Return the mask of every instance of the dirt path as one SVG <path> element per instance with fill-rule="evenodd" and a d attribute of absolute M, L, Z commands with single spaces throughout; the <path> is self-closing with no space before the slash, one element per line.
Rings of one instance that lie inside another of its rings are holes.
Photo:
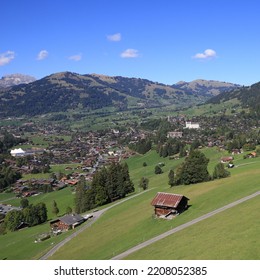
<path fill-rule="evenodd" d="M 119 260 L 124 258 L 132 253 L 137 251 L 147 246 L 151 245 L 151 244 L 171 235 L 188 227 L 206 219 L 233 207 L 237 205 L 253 198 L 259 195 L 260 195 L 260 191 L 257 192 L 251 195 L 245 197 L 229 204 L 215 210 L 204 215 L 184 224 L 177 227 L 162 234 L 157 236 L 138 245 L 112 258 L 112 260 Z"/>

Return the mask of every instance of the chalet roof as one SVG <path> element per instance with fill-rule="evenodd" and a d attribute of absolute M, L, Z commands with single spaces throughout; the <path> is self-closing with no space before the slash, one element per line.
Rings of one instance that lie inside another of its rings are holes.
<path fill-rule="evenodd" d="M 74 225 L 78 223 L 83 221 L 84 219 L 83 217 L 77 214 L 69 214 L 64 216 L 60 218 L 59 219 L 59 220 L 68 225 Z"/>
<path fill-rule="evenodd" d="M 161 192 L 158 192 L 156 196 L 151 203 L 154 206 L 163 206 L 176 208 L 184 196 L 179 194 L 173 194 Z M 185 197 L 187 200 L 189 199 Z"/>

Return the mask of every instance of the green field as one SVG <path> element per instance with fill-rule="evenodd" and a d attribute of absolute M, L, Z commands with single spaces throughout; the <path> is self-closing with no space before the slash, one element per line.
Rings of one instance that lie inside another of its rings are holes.
<path fill-rule="evenodd" d="M 150 179 L 150 187 L 152 190 L 134 199 L 121 204 L 105 213 L 92 227 L 64 246 L 57 253 L 52 256 L 53 259 L 108 259 L 130 248 L 163 232 L 191 220 L 211 211 L 252 193 L 259 190 L 259 173 L 260 163 L 259 160 L 233 170 L 230 178 L 189 186 L 181 186 L 170 189 L 167 184 L 167 172 L 161 175 L 152 175 L 150 169 L 146 170 L 146 174 Z M 167 221 L 153 218 L 153 209 L 150 204 L 152 199 L 158 190 L 183 194 L 190 198 L 191 208 L 177 218 L 171 221 Z M 139 166 L 145 158 L 141 157 L 134 160 L 132 158 L 129 162 L 130 169 L 136 177 L 143 175 L 145 171 Z M 158 158 L 154 154 L 146 155 L 147 162 L 153 159 L 153 165 L 157 162 Z M 170 161 L 166 162 L 165 171 L 172 165 Z M 247 226 L 251 227 L 251 220 L 248 220 Z M 201 227 L 196 234 L 201 234 Z M 237 255 L 238 259 L 245 257 Z M 222 225 L 225 226 L 225 218 Z M 236 240 L 237 244 L 242 240 Z M 250 256 L 254 259 L 254 253 Z M 219 255 L 221 259 L 221 251 Z M 151 259 L 151 256 L 146 257 Z"/>
<path fill-rule="evenodd" d="M 137 260 L 142 259 L 165 259 L 194 260 L 198 259 L 227 260 L 234 260 L 238 259 L 251 260 L 260 260 L 260 243 L 259 234 L 260 230 L 259 219 L 259 211 L 260 197 L 258 196 L 231 209 L 183 230 L 169 237 L 155 243 L 128 256 L 126 259 L 133 259 Z"/>
<path fill-rule="evenodd" d="M 48 213 L 48 222 L 42 225 L 37 226 L 25 229 L 15 232 L 9 232 L 4 235 L 0 235 L 0 259 L 36 259 L 40 257 L 44 251 L 56 244 L 63 239 L 68 236 L 71 232 L 66 233 L 49 239 L 43 242 L 37 243 L 34 242 L 39 235 L 50 231 L 49 221 L 56 217 L 52 212 L 52 204 L 53 200 L 55 200 L 60 211 L 59 216 L 66 214 L 66 209 L 69 205 L 72 209 L 74 205 L 74 196 L 71 191 L 71 188 L 67 187 L 67 188 L 57 191 L 36 196 L 29 197 L 28 199 L 30 203 L 35 204 L 40 202 L 44 202 L 46 204 Z M 13 194 L 0 194 L 0 204 L 1 202 L 15 206 L 20 206 L 20 199 L 13 196 Z"/>
<path fill-rule="evenodd" d="M 28 199 L 30 204 L 34 204 L 34 205 L 40 202 L 41 202 L 45 203 L 47 208 L 48 214 L 48 219 L 52 219 L 56 217 L 52 214 L 52 206 L 53 200 L 55 200 L 59 209 L 60 210 L 59 215 L 63 215 L 66 213 L 66 209 L 69 205 L 73 210 L 74 202 L 74 196 L 70 187 L 66 188 L 61 190 L 43 194 L 41 194 L 37 196 L 33 196 L 26 198 Z M 10 204 L 14 206 L 20 206 L 20 200 L 22 199 L 10 195 L 6 198 L 1 193 L 0 198 L 0 202 L 5 201 L 8 197 L 8 200 L 4 203 L 9 204 Z M 0 238 L 1 240 L 1 236 L 0 234 Z"/>
<path fill-rule="evenodd" d="M 52 256 L 52 259 L 108 259 L 140 243 L 175 227 L 259 190 L 260 174 L 259 175 L 260 162 L 259 158 L 243 160 L 241 155 L 235 157 L 235 164 L 239 167 L 230 169 L 232 174 L 229 178 L 193 185 L 169 188 L 168 181 L 168 173 L 171 168 L 176 168 L 182 160 L 171 160 L 158 157 L 154 150 L 143 156 L 138 156 L 128 159 L 128 163 L 131 177 L 135 183 L 136 193 L 140 191 L 141 195 L 114 207 L 102 215 L 93 225 L 64 246 Z M 15 259 L 37 259 L 48 249 L 67 235 L 61 235 L 37 244 L 33 243 L 36 235 L 48 230 L 50 225 L 46 224 L 18 232 L 10 233 L 0 237 L 0 258 Z M 251 215 L 257 202 L 251 203 L 236 207 L 237 211 L 229 210 L 207 220 L 190 228 L 195 236 L 199 236 L 203 240 L 203 230 L 206 224 L 215 228 L 215 232 L 208 236 L 208 245 L 210 240 L 219 234 L 218 228 L 229 230 L 231 221 L 236 220 L 234 216 L 240 217 L 240 208 L 243 213 L 243 223 L 236 224 L 236 231 L 244 232 L 245 227 L 253 229 L 248 235 L 254 244 L 254 228 L 257 224 L 252 221 L 256 219 L 257 211 L 250 219 L 246 219 L 246 215 Z M 153 218 L 153 208 L 150 204 L 157 191 L 171 192 L 185 195 L 189 198 L 191 207 L 185 212 L 171 221 Z M 46 203 L 50 214 L 49 219 L 53 218 L 51 211 L 51 204 L 54 198 L 60 209 L 60 215 L 64 212 L 67 206 L 71 206 L 73 202 L 73 196 L 68 188 L 63 190 L 31 198 L 30 202 L 35 203 L 42 201 Z M 219 259 L 234 258 L 233 254 L 227 255 L 224 250 L 225 242 L 229 243 L 229 238 L 222 240 L 223 245 L 218 247 L 219 251 L 214 253 L 207 251 L 199 252 L 195 257 L 199 259 L 203 258 L 210 259 L 214 256 Z M 244 251 L 237 255 L 236 259 L 256 258 L 255 252 L 251 250 L 251 245 L 246 243 L 240 238 L 241 234 L 236 237 L 231 245 L 235 247 L 244 242 Z M 208 170 L 213 170 L 214 166 L 222 155 L 215 149 L 206 149 L 202 151 L 211 159 Z M 149 178 L 149 192 L 143 192 L 138 187 L 138 182 L 142 176 Z M 174 245 L 179 247 L 190 238 L 188 229 L 179 233 L 178 242 Z M 163 175 L 154 175 L 154 166 L 160 162 L 164 162 Z M 187 250 L 186 259 L 194 258 L 193 252 L 200 243 L 199 241 L 193 250 Z M 159 250 L 156 243 L 142 250 L 140 254 L 146 250 Z M 168 258 L 180 259 L 184 256 L 181 252 L 176 255 L 168 255 Z M 27 243 L 22 245 L 22 249 L 16 250 L 23 239 Z M 139 258 L 153 258 L 150 254 Z M 143 162 L 147 162 L 147 166 L 143 168 Z M 243 253 L 248 247 L 248 255 Z M 214 227 L 214 220 L 217 226 Z"/>

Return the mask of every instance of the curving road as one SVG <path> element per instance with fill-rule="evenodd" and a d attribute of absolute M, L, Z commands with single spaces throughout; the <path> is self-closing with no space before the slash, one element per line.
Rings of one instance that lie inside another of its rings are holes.
<path fill-rule="evenodd" d="M 82 232 L 87 228 L 91 226 L 100 216 L 108 210 L 131 199 L 144 193 L 149 191 L 153 189 L 153 188 L 147 190 L 137 194 L 131 196 L 112 205 L 108 207 L 103 209 L 96 212 L 91 213 L 92 216 L 93 214 L 93 218 L 78 230 L 60 242 L 56 245 L 49 251 L 38 259 L 42 260 L 45 260 L 49 258 L 51 256 L 60 248 L 65 244 Z M 82 215 L 83 217 L 85 216 L 83 215 Z"/>
<path fill-rule="evenodd" d="M 253 198 L 259 195 L 260 195 L 260 191 L 257 192 L 251 195 L 245 197 L 229 204 L 215 210 L 204 215 L 184 224 L 177 227 L 162 234 L 157 236 L 138 245 L 112 258 L 112 260 L 119 260 L 124 258 L 132 253 L 137 251 L 145 247 L 150 245 L 155 242 L 160 240 L 188 227 L 197 223 L 213 216 L 217 214 L 233 207 L 237 205 Z"/>

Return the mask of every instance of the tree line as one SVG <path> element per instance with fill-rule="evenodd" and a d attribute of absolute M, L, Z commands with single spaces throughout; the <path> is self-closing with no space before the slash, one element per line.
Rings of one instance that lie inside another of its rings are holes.
<path fill-rule="evenodd" d="M 22 223 L 24 223 L 29 227 L 41 224 L 47 221 L 47 209 L 45 203 L 39 203 L 35 205 L 31 204 L 29 206 L 28 202 L 26 202 L 23 206 L 25 207 L 20 210 L 13 210 L 7 213 L 4 219 L 4 224 L 3 222 L 4 230 L 8 230 L 13 231 L 17 230 Z"/>
<path fill-rule="evenodd" d="M 75 212 L 80 213 L 94 208 L 114 201 L 118 199 L 124 198 L 128 193 L 134 192 L 134 186 L 130 178 L 129 173 L 128 167 L 126 163 L 121 164 L 117 163 L 113 163 L 108 166 L 103 168 L 94 174 L 93 179 L 91 186 L 86 187 L 86 183 L 83 176 L 76 188 L 75 205 Z"/>
<path fill-rule="evenodd" d="M 207 168 L 209 160 L 203 153 L 198 150 L 192 150 L 190 154 L 185 160 L 177 169 L 175 174 L 174 170 L 170 170 L 168 176 L 168 180 L 169 178 L 168 184 L 172 187 L 176 185 L 186 185 L 199 183 L 208 181 L 214 179 L 226 178 L 226 177 L 230 176 L 230 172 L 225 169 L 224 164 L 218 163 L 215 167 L 212 176 L 209 173 Z"/>
<path fill-rule="evenodd" d="M 9 166 L 2 165 L 1 167 L 0 165 L 0 192 L 1 192 L 5 190 L 9 187 L 19 179 L 21 178 L 21 174 L 18 172 L 14 170 Z"/>

